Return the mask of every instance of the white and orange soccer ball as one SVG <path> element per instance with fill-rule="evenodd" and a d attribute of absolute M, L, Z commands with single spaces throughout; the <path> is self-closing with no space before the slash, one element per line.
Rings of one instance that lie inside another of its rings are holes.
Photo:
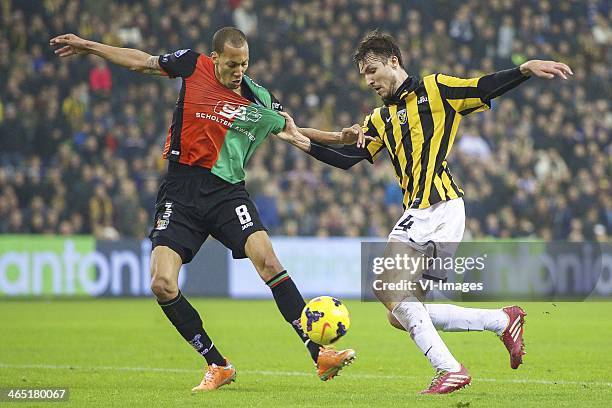
<path fill-rule="evenodd" d="M 300 322 L 303 330 L 313 342 L 323 345 L 326 345 L 334 343 L 346 334 L 350 325 L 350 319 L 348 310 L 344 304 L 338 299 L 328 296 L 321 296 L 313 299 L 307 303 L 302 312 Z"/>

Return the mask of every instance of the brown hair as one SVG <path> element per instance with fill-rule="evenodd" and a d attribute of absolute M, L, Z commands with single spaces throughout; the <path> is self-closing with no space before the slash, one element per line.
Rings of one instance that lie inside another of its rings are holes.
<path fill-rule="evenodd" d="M 395 56 L 398 60 L 401 67 L 403 68 L 403 62 L 400 49 L 395 40 L 391 35 L 382 33 L 377 30 L 374 30 L 369 32 L 362 38 L 355 51 L 353 57 L 353 61 L 356 65 L 364 61 L 368 56 L 373 55 L 379 57 L 384 57 L 383 63 L 386 63 L 386 59 Z"/>

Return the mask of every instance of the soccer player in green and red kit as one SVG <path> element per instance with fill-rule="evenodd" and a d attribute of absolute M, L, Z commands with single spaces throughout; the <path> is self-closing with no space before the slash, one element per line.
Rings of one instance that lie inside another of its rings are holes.
<path fill-rule="evenodd" d="M 152 56 L 140 50 L 114 47 L 80 38 L 72 33 L 52 38 L 49 45 L 58 47 L 55 52 L 61 57 L 83 54 L 93 54 L 134 71 L 182 79 L 182 85 L 162 156 L 169 161 L 168 170 L 158 192 L 155 221 L 150 237 L 153 249 L 151 259 L 151 288 L 165 314 L 181 335 L 205 358 L 207 363 L 203 380 L 193 391 L 214 390 L 235 380 L 236 370 L 220 352 L 204 329 L 200 316 L 180 291 L 178 285 L 178 276 L 181 265 L 190 262 L 210 234 L 232 250 L 234 259 L 249 258 L 257 271 L 270 288 L 280 312 L 306 346 L 317 368 L 319 377 L 324 381 L 334 377 L 342 367 L 354 360 L 355 352 L 350 349 L 339 351 L 319 346 L 308 339 L 298 322 L 305 303 L 298 289 L 275 255 L 269 237 L 245 188 L 245 166 L 252 154 L 270 133 L 282 134 L 286 121 L 278 112 L 283 108 L 270 92 L 255 83 L 245 75 L 249 60 L 248 40 L 241 31 L 227 26 L 214 34 L 212 46 L 213 51 L 209 57 L 188 49 L 160 56 Z M 350 128 L 332 135 L 336 142 L 359 143 L 357 132 Z M 333 142 L 322 138 L 321 142 Z"/>

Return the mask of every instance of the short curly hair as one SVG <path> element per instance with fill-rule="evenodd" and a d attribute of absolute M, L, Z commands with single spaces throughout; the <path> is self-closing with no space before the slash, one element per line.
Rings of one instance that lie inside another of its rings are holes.
<path fill-rule="evenodd" d="M 403 69 L 403 61 L 400 49 L 395 40 L 391 35 L 383 33 L 377 30 L 374 30 L 367 33 L 360 41 L 353 55 L 353 61 L 356 65 L 363 61 L 369 56 L 385 57 L 383 61 L 393 56 L 397 57 L 399 64 Z"/>

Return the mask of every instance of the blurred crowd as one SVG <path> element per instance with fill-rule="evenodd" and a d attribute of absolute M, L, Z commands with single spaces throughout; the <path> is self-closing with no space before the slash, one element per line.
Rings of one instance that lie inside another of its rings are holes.
<path fill-rule="evenodd" d="M 612 221 L 611 167 L 611 11 L 607 0 L 430 0 L 426 1 L 332 0 L 295 1 L 287 0 L 111 0 L 0 0 L 0 233 L 95 234 L 98 238 L 145 237 L 151 225 L 158 182 L 166 167 L 161 151 L 181 81 L 137 74 L 92 56 L 58 59 L 48 45 L 50 37 L 69 32 L 107 44 L 141 49 L 155 55 L 186 48 L 209 54 L 212 35 L 220 26 L 235 25 L 248 35 L 251 57 L 248 75 L 271 90 L 300 126 L 333 130 L 362 121 L 366 113 L 382 102 L 365 85 L 351 61 L 352 52 L 362 34 L 375 27 L 397 36 L 408 72 L 419 77 L 438 72 L 469 78 L 516 66 L 529 59 L 555 59 L 570 64 L 575 74 L 570 81 L 531 80 L 495 101 L 492 111 L 468 116 L 463 121 L 448 165 L 465 192 L 468 238 L 607 239 Z M 386 236 L 402 213 L 401 194 L 386 154 L 373 165 L 363 162 L 346 171 L 333 168 L 272 137 L 254 155 L 247 170 L 247 187 L 272 235 L 357 236 Z"/>

